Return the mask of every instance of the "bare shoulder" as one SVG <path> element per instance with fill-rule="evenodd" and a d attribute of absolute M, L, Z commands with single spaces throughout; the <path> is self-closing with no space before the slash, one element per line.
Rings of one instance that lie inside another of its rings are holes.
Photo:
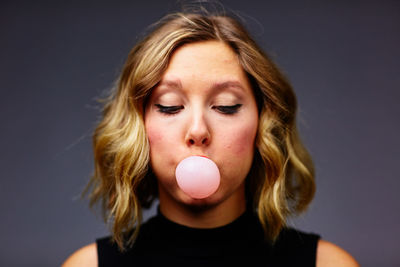
<path fill-rule="evenodd" d="M 336 245 L 330 242 L 323 240 L 319 240 L 317 250 L 316 266 L 319 267 L 344 266 L 342 267 L 358 267 L 360 266 L 354 258 L 347 252 L 343 249 Z"/>
<path fill-rule="evenodd" d="M 97 267 L 98 265 L 97 251 L 97 247 L 96 243 L 92 243 L 83 247 L 76 251 L 63 263 L 62 267 L 73 267 L 78 266 Z"/>

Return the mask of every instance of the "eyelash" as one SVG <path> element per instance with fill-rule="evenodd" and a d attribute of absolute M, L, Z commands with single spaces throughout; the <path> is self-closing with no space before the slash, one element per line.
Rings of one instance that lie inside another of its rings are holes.
<path fill-rule="evenodd" d="M 243 104 L 235 104 L 237 105 L 225 106 L 213 106 L 212 108 L 223 114 L 230 115 L 237 113 L 242 105 Z"/>
<path fill-rule="evenodd" d="M 243 104 L 235 104 L 237 105 L 225 106 L 213 106 L 212 109 L 214 109 L 223 114 L 227 115 L 231 115 L 237 113 L 242 105 Z M 160 104 L 155 104 L 155 105 L 158 109 L 158 111 L 167 115 L 172 115 L 177 114 L 180 110 L 184 108 L 183 106 L 164 106 Z"/>
<path fill-rule="evenodd" d="M 178 113 L 178 112 L 185 107 L 181 106 L 164 106 L 160 104 L 155 104 L 155 105 L 158 109 L 159 112 L 169 115 L 173 115 Z"/>

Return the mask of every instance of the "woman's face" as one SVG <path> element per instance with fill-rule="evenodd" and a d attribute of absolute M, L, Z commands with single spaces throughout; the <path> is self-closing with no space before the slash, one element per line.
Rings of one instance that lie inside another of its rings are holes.
<path fill-rule="evenodd" d="M 153 90 L 145 109 L 145 125 L 150 145 L 150 155 L 151 167 L 157 178 L 158 182 L 160 202 L 167 201 L 190 205 L 213 205 L 221 203 L 232 197 L 239 197 L 244 199 L 244 181 L 250 169 L 253 159 L 255 139 L 258 125 L 258 112 L 256 102 L 249 82 L 240 64 L 237 56 L 231 48 L 222 42 L 214 41 L 204 41 L 185 45 L 176 50 L 171 57 L 169 65 L 160 82 Z M 212 159 L 217 165 L 221 174 L 221 181 L 220 186 L 214 194 L 205 199 L 193 199 L 180 190 L 175 180 L 175 170 L 180 161 L 191 155 L 201 155 Z"/>

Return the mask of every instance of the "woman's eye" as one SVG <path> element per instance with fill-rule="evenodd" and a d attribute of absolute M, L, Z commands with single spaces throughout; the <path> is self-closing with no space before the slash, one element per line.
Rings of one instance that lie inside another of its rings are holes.
<path fill-rule="evenodd" d="M 181 109 L 185 108 L 181 105 L 182 106 L 164 106 L 160 104 L 155 104 L 155 105 L 158 109 L 159 112 L 172 115 L 178 113 Z"/>
<path fill-rule="evenodd" d="M 213 106 L 212 108 L 216 110 L 221 113 L 231 115 L 229 114 L 234 114 L 238 112 L 238 111 L 242 105 L 243 104 L 235 104 L 237 105 L 225 106 Z"/>

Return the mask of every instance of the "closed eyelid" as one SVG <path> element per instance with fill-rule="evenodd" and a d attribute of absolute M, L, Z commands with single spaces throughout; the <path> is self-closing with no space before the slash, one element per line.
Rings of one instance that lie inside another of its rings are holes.
<path fill-rule="evenodd" d="M 214 106 L 221 106 L 233 108 L 234 107 L 236 108 L 242 106 L 242 105 L 245 101 L 244 102 L 243 98 L 232 95 L 225 95 L 221 96 L 218 96 L 214 99 L 212 100 L 211 105 Z"/>
<path fill-rule="evenodd" d="M 167 91 L 165 92 L 159 92 L 154 95 L 152 100 L 153 100 L 154 103 L 161 103 L 162 105 L 169 106 L 175 105 L 183 101 L 180 95 L 172 91 Z"/>

